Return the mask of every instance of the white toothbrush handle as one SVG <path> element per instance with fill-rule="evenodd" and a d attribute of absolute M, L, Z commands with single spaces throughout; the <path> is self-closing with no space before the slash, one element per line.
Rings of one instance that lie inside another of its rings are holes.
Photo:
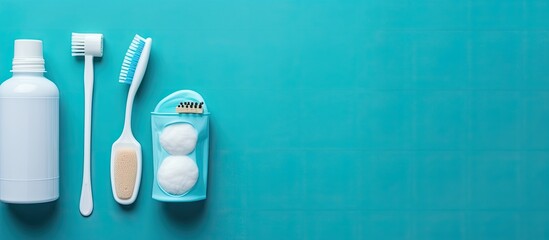
<path fill-rule="evenodd" d="M 84 132 L 84 161 L 82 187 L 81 195 L 80 200 L 80 211 L 83 216 L 88 216 L 92 213 L 93 209 L 93 204 L 91 184 L 91 176 L 90 172 L 91 168 L 90 160 L 91 130 L 91 122 L 93 87 L 94 78 L 93 65 L 93 56 L 86 55 L 85 58 L 84 83 L 85 99 L 85 109 Z"/>

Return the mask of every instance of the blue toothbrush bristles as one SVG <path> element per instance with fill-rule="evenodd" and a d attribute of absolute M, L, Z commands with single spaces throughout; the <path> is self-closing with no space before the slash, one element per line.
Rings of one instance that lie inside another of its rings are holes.
<path fill-rule="evenodd" d="M 122 66 L 120 74 L 119 81 L 121 83 L 131 84 L 134 76 L 135 70 L 139 61 L 139 59 L 145 45 L 145 39 L 142 37 L 136 34 L 129 48 L 126 53 Z"/>

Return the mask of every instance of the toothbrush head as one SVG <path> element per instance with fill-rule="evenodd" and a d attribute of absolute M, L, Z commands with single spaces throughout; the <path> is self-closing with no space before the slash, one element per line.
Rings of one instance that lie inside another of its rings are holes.
<path fill-rule="evenodd" d="M 72 56 L 85 56 L 102 57 L 103 53 L 103 34 L 92 34 L 72 33 Z"/>
<path fill-rule="evenodd" d="M 121 83 L 131 84 L 140 58 L 143 51 L 146 43 L 146 39 L 136 34 L 132 41 L 130 46 L 126 53 L 122 66 L 120 74 L 119 81 Z"/>

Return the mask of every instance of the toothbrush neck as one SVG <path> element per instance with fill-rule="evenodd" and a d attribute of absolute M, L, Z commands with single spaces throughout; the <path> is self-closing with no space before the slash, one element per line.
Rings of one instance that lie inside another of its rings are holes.
<path fill-rule="evenodd" d="M 130 90 L 128 93 L 127 101 L 126 105 L 125 120 L 123 132 L 126 133 L 130 133 L 131 135 L 131 123 L 133 104 L 134 98 L 136 93 L 134 89 L 132 88 L 133 86 L 133 84 L 130 88 Z"/>

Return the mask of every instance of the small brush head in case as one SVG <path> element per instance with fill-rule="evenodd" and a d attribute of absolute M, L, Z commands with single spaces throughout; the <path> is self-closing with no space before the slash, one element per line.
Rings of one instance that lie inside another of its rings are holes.
<path fill-rule="evenodd" d="M 176 110 L 177 113 L 196 113 L 200 114 L 203 113 L 203 106 L 204 102 L 198 102 L 188 101 L 184 101 L 186 102 L 181 102 L 177 105 Z"/>

